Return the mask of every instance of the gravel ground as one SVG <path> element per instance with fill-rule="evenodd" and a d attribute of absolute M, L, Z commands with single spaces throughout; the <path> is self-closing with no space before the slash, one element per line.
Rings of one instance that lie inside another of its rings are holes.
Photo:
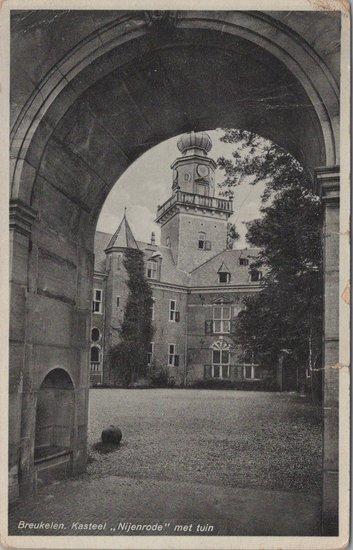
<path fill-rule="evenodd" d="M 136 390 L 92 389 L 90 395 L 89 446 L 90 450 L 88 471 L 85 475 L 92 479 L 111 475 L 139 479 L 160 480 L 212 484 L 219 486 L 270 489 L 320 495 L 321 475 L 322 427 L 319 411 L 307 400 L 293 394 L 211 390 L 178 390 L 174 389 Z M 115 424 L 123 430 L 123 440 L 118 450 L 107 455 L 102 455 L 92 449 L 92 445 L 99 440 L 101 430 L 109 424 Z"/>

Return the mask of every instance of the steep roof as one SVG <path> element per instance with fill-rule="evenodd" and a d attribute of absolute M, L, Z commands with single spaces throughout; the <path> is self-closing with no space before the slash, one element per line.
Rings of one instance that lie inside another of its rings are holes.
<path fill-rule="evenodd" d="M 159 245 L 152 246 L 148 243 L 134 240 L 137 247 L 145 253 L 145 262 L 156 253 L 160 253 L 162 257 L 160 282 L 169 284 L 193 287 L 214 286 L 219 284 L 218 273 L 223 269 L 231 274 L 231 284 L 254 284 L 249 282 L 249 266 L 240 265 L 239 259 L 248 257 L 250 265 L 255 260 L 260 250 L 253 247 L 239 250 L 225 250 L 206 261 L 205 263 L 193 270 L 190 274 L 177 268 L 170 248 Z M 113 236 L 108 233 L 97 231 L 95 237 L 95 270 L 104 272 L 106 257 L 105 251 L 113 240 L 118 231 Z"/>
<path fill-rule="evenodd" d="M 132 248 L 137 249 L 139 248 L 133 234 L 126 217 L 125 213 L 124 216 L 118 228 L 112 237 L 106 249 L 113 247 L 124 248 Z"/>
<path fill-rule="evenodd" d="M 189 284 L 190 278 L 188 273 L 178 268 L 175 263 L 170 247 L 160 246 L 159 245 L 158 249 L 162 256 L 161 273 L 161 282 L 178 285 L 186 286 Z"/>
<path fill-rule="evenodd" d="M 106 233 L 101 231 L 96 231 L 95 235 L 94 246 L 94 270 L 99 271 L 105 272 L 105 263 L 106 257 L 105 250 L 112 236 L 110 233 Z"/>
<path fill-rule="evenodd" d="M 192 271 L 190 285 L 191 287 L 214 286 L 219 284 L 218 276 L 219 272 L 224 271 L 230 273 L 231 277 L 230 284 L 249 284 L 249 265 L 247 266 L 240 265 L 239 259 L 248 257 L 250 265 L 255 260 L 260 250 L 252 247 L 247 249 L 237 250 L 225 250 L 208 260 L 203 264 Z"/>

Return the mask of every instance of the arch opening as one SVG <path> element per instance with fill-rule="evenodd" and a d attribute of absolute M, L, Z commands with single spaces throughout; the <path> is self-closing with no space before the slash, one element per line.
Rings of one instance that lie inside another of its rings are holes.
<path fill-rule="evenodd" d="M 209 13 L 187 12 L 179 18 L 175 35 L 162 38 L 158 46 L 146 29 L 140 14 L 132 13 L 124 19 L 102 27 L 54 65 L 46 78 L 35 80 L 36 96 L 29 99 L 30 108 L 24 107 L 14 126 L 11 157 L 14 167 L 12 197 L 33 209 L 30 213 L 24 210 L 26 237 L 19 223 L 22 242 L 30 235 L 27 263 L 23 261 L 28 243 L 14 241 L 14 252 L 14 281 L 20 280 L 31 289 L 24 300 L 22 288 L 14 283 L 13 296 L 34 322 L 27 322 L 23 341 L 33 345 L 33 357 L 42 348 L 53 363 L 58 353 L 58 342 L 65 360 L 86 394 L 77 410 L 78 434 L 76 452 L 77 469 L 84 467 L 87 429 L 87 400 L 89 349 L 87 338 L 92 295 L 93 239 L 99 212 L 110 190 L 124 170 L 145 151 L 161 141 L 185 131 L 224 127 L 246 128 L 270 139 L 289 151 L 309 169 L 337 163 L 339 118 L 338 99 L 328 71 L 312 49 L 289 29 L 276 23 L 272 17 L 247 13 L 218 13 L 216 22 Z M 67 451 L 73 446 L 70 432 L 75 406 L 73 388 L 66 386 L 65 375 L 52 376 L 39 390 L 36 417 L 35 450 L 57 446 Z M 57 410 L 60 425 L 53 419 L 47 427 L 43 421 L 43 411 L 51 412 L 48 407 L 49 395 L 54 395 L 66 413 Z M 24 427 L 20 437 L 27 440 L 34 438 L 29 422 L 22 422 Z M 121 33 L 120 24 L 131 20 L 138 23 L 131 32 Z M 24 391 L 22 411 L 29 410 L 30 397 Z M 21 107 L 27 94 L 20 90 L 19 97 L 13 100 Z M 23 460 L 33 469 L 33 459 L 24 452 Z M 27 363 L 22 370 L 31 377 L 34 370 Z M 13 444 L 16 469 L 17 450 L 22 444 L 17 441 Z M 82 45 L 87 58 L 77 55 Z M 32 474 L 22 471 L 22 480 Z M 47 330 L 41 331 L 37 318 Z M 19 370 L 15 359 L 13 370 Z M 16 342 L 23 342 L 21 333 Z"/>
<path fill-rule="evenodd" d="M 245 37 L 228 24 L 220 33 L 217 25 L 206 28 L 179 28 L 175 36 L 157 45 L 146 35 L 136 38 L 109 52 L 109 62 L 105 64 L 101 57 L 71 79 L 70 90 L 66 86 L 45 111 L 39 125 L 27 132 L 24 138 L 14 137 L 14 158 L 18 147 L 21 151 L 15 166 L 13 195 L 29 201 L 36 210 L 38 190 L 49 185 L 82 206 L 83 211 L 96 214 L 112 186 L 122 172 L 143 152 L 163 140 L 193 128 L 204 130 L 220 126 L 246 128 L 277 142 L 310 168 L 334 161 L 332 137 L 324 106 L 321 112 L 309 89 L 299 77 L 296 70 L 262 43 L 256 43 L 255 38 Z M 76 192 L 72 194 L 71 180 L 75 180 Z M 58 172 L 58 154 L 61 158 L 61 168 Z M 18 131 L 19 119 L 14 126 L 14 132 Z M 92 192 L 87 196 L 88 186 Z"/>
<path fill-rule="evenodd" d="M 75 399 L 74 388 L 71 378 L 65 370 L 61 369 L 54 369 L 47 374 L 40 387 L 37 394 L 36 415 L 34 450 L 34 458 L 37 462 L 54 456 L 63 453 L 68 453 L 72 448 L 72 443 L 74 420 Z"/>

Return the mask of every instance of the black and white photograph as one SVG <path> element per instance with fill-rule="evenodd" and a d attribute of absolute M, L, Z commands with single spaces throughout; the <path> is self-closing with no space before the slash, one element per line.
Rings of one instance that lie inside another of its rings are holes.
<path fill-rule="evenodd" d="M 2 45 L 1 71 L 4 148 L 1 158 L 1 197 L 5 256 L 2 269 L 3 297 L 10 314 L 1 338 L 9 358 L 3 363 L 5 403 L 2 471 L 6 493 L 1 538 L 11 548 L 345 548 L 349 543 L 350 217 L 350 5 L 342 1 L 254 2 L 206 2 L 192 3 L 148 3 L 4 2 L 1 9 Z"/>

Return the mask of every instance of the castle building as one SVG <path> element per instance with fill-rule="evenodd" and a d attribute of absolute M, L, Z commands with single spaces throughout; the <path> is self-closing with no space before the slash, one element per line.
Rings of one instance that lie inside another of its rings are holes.
<path fill-rule="evenodd" d="M 136 248 L 143 251 L 147 278 L 152 288 L 153 298 L 151 317 L 154 327 L 154 340 L 151 344 L 145 361 L 151 368 L 165 369 L 169 380 L 177 385 L 186 385 L 205 378 L 252 381 L 261 379 L 267 374 L 262 367 L 254 363 L 252 350 L 241 350 L 236 337 L 236 317 L 243 308 L 243 298 L 260 290 L 261 272 L 251 267 L 259 251 L 255 249 L 233 250 L 227 248 L 227 222 L 233 211 L 232 202 L 215 196 L 215 175 L 216 163 L 208 155 L 213 144 L 208 134 L 191 132 L 180 137 L 177 144 L 180 155 L 172 164 L 173 181 L 170 198 L 157 208 L 156 221 L 161 227 L 161 242 L 157 246 L 153 232 L 150 243 L 136 241 L 125 214 L 114 235 L 97 231 L 95 242 L 95 263 L 91 335 L 91 385 L 110 384 L 109 358 L 111 349 L 119 342 L 119 328 L 122 324 L 128 295 L 127 274 L 122 260 L 125 248 Z"/>

